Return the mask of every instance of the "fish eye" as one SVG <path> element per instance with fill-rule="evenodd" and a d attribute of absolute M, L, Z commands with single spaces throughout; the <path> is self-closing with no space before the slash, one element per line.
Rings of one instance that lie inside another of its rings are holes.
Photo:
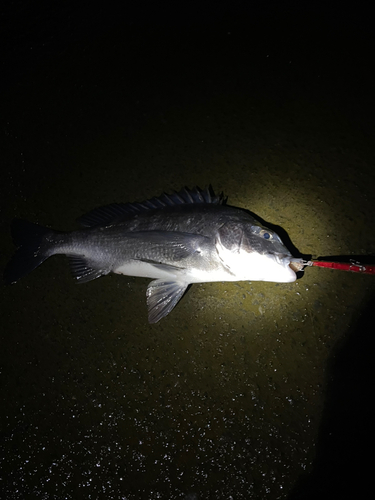
<path fill-rule="evenodd" d="M 251 228 L 252 233 L 266 240 L 270 240 L 270 241 L 275 239 L 277 240 L 279 239 L 277 235 L 268 229 L 261 226 L 257 226 L 253 225 Z"/>
<path fill-rule="evenodd" d="M 273 234 L 268 231 L 264 229 L 262 229 L 259 234 L 262 237 L 267 240 L 272 240 L 273 238 Z"/>

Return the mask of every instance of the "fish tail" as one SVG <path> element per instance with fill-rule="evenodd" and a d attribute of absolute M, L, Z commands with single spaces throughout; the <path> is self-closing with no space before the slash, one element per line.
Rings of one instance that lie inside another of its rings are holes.
<path fill-rule="evenodd" d="M 14 219 L 12 223 L 12 236 L 17 249 L 15 253 L 5 268 L 3 277 L 6 284 L 14 283 L 24 276 L 32 271 L 45 261 L 52 254 L 50 250 L 51 245 L 45 238 L 47 234 L 51 234 L 51 230 L 37 224 L 21 219 Z"/>

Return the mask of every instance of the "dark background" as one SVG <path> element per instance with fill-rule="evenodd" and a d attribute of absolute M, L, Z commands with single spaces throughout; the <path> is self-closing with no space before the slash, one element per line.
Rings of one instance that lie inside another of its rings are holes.
<path fill-rule="evenodd" d="M 11 249 L 8 227 L 13 216 L 43 216 L 43 199 L 34 203 L 35 196 L 43 196 L 46 206 L 56 205 L 56 212 L 64 210 L 72 219 L 91 207 L 92 199 L 85 204 L 84 193 L 72 210 L 65 194 L 60 200 L 57 188 L 61 179 L 66 182 L 65 164 L 72 160 L 72 149 L 99 141 L 118 126 L 131 145 L 133 132 L 142 128 L 147 117 L 160 115 L 160 128 L 163 124 L 165 110 L 173 110 L 178 115 L 183 100 L 185 107 L 194 106 L 223 91 L 236 91 L 260 96 L 260 101 L 281 102 L 285 96 L 311 102 L 312 109 L 316 100 L 329 102 L 346 117 L 356 123 L 359 140 L 357 147 L 366 152 L 369 164 L 374 157 L 374 39 L 373 19 L 366 3 L 318 2 L 136 2 L 124 2 L 120 7 L 109 3 L 75 2 L 21 2 L 8 2 L 0 8 L 1 20 L 1 202 L 2 237 L 9 239 L 3 255 L 5 263 Z M 330 359 L 327 369 L 325 402 L 312 471 L 300 478 L 287 498 L 293 499 L 362 497 L 372 487 L 371 464 L 373 372 L 372 368 L 374 315 L 374 297 L 368 294 L 367 301 Z M 128 172 L 129 186 L 124 200 L 111 200 L 110 186 L 106 184 L 106 168 L 98 175 L 99 162 L 77 157 L 77 170 L 85 161 L 93 161 L 92 170 L 83 167 L 79 186 L 71 186 L 76 201 L 84 189 L 101 191 L 92 179 L 103 178 L 102 203 L 131 200 L 154 195 L 149 185 L 150 172 L 135 162 Z M 60 112 L 57 101 L 59 96 L 71 103 L 74 114 Z M 374 164 L 362 171 L 373 181 Z M 157 190 L 163 190 L 163 172 L 161 168 Z M 171 181 L 177 190 L 180 178 L 177 172 Z M 309 169 L 301 167 L 298 175 L 308 175 Z M 108 149 L 108 156 L 113 160 L 117 151 Z M 131 186 L 143 185 L 147 187 L 135 192 Z M 3 423 L 3 439 L 6 440 L 8 429 Z M 56 147 L 55 134 L 64 139 Z M 367 225 L 362 231 L 373 232 L 373 226 Z M 354 167 L 361 176 L 361 163 Z M 55 123 L 53 132 L 46 124 Z M 341 177 L 339 168 L 332 176 Z M 15 485 L 12 498 L 18 498 Z M 375 186 L 367 184 L 370 194 Z M 325 171 L 319 171 L 320 180 Z"/>

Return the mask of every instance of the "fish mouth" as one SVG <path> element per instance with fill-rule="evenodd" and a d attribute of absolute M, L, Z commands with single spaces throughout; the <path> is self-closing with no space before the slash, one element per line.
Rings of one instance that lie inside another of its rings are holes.
<path fill-rule="evenodd" d="M 264 265 L 262 272 L 263 272 L 262 276 L 257 278 L 260 281 L 266 281 L 282 283 L 287 283 L 294 282 L 297 278 L 295 270 L 290 265 L 291 261 L 295 260 L 289 252 L 285 251 L 286 252 L 272 253 L 268 253 L 268 265 Z"/>
<path fill-rule="evenodd" d="M 272 255 L 277 263 L 277 264 L 281 265 L 285 267 L 288 266 L 292 259 L 292 256 L 289 254 L 276 253 Z"/>
<path fill-rule="evenodd" d="M 305 266 L 305 262 L 303 259 L 297 258 L 293 258 L 291 254 L 274 254 L 274 257 L 277 263 L 282 266 L 285 267 L 289 266 L 293 271 L 297 272 L 303 270 L 304 266 Z"/>

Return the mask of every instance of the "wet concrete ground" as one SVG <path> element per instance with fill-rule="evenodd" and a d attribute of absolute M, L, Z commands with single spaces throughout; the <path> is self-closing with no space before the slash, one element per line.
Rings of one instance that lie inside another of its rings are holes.
<path fill-rule="evenodd" d="M 52 259 L 15 285 L 1 288 L 1 496 L 10 499 L 110 498 L 115 499 L 240 499 L 323 498 L 349 491 L 358 496 L 367 483 L 369 466 L 364 456 L 370 425 L 368 413 L 375 277 L 309 267 L 297 283 L 212 283 L 193 286 L 172 313 L 156 325 L 148 325 L 145 293 L 148 280 L 113 275 L 76 287 L 64 257 Z M 55 46 L 9 77 L 4 87 L 2 131 L 4 170 L 1 174 L 1 266 L 5 265 L 14 250 L 9 229 L 12 218 L 20 217 L 61 230 L 76 229 L 75 219 L 92 208 L 114 202 L 139 201 L 182 187 L 211 184 L 217 192 L 224 191 L 231 205 L 247 208 L 269 223 L 280 226 L 297 255 L 374 255 L 374 124 L 365 46 L 353 45 L 345 30 L 318 38 L 312 26 L 287 25 L 287 31 L 266 22 L 247 31 L 241 23 L 221 22 L 207 27 L 125 29 L 121 21 L 98 33 L 71 39 L 65 49 Z"/>

